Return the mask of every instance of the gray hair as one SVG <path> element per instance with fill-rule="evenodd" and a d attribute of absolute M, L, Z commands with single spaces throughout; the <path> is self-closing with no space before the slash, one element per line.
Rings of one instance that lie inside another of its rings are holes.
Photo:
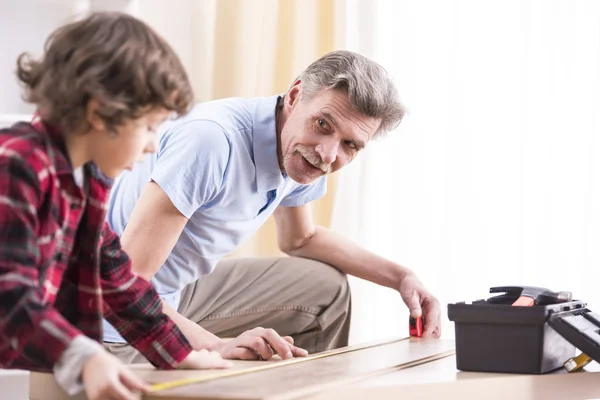
<path fill-rule="evenodd" d="M 404 106 L 400 102 L 397 90 L 391 78 L 382 66 L 362 55 L 348 51 L 334 51 L 325 55 L 308 66 L 296 79 L 302 81 L 303 100 L 308 100 L 317 93 L 326 89 L 339 89 L 347 92 L 351 105 L 361 113 L 381 120 L 381 124 L 374 136 L 376 137 L 386 133 L 397 127 L 406 113 Z"/>

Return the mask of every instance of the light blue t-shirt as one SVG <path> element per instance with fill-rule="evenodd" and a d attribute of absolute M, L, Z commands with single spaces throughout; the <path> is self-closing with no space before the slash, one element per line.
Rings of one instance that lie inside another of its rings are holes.
<path fill-rule="evenodd" d="M 231 98 L 198 104 L 184 117 L 162 124 L 160 131 L 159 149 L 156 154 L 147 155 L 144 163 L 136 165 L 133 171 L 127 171 L 117 179 L 112 189 L 107 220 L 116 233 L 121 235 L 143 187 L 151 180 L 155 181 L 165 192 L 178 210 L 189 219 L 171 254 L 151 280 L 160 296 L 174 308 L 178 307 L 181 290 L 188 284 L 213 271 L 217 262 L 254 234 L 265 222 L 278 206 L 300 206 L 322 197 L 326 191 L 326 176 L 309 185 L 299 184 L 281 172 L 278 164 L 275 113 L 278 96 L 251 99 Z M 104 341 L 125 342 L 113 327 L 105 321 Z"/>

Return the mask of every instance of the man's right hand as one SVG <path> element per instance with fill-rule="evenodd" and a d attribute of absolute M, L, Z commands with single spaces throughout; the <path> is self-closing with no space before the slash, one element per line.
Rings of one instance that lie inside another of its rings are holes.
<path fill-rule="evenodd" d="M 290 336 L 282 337 L 273 329 L 265 329 L 259 327 L 245 332 L 232 340 L 224 342 L 216 346 L 214 350 L 218 352 L 223 358 L 230 359 L 257 360 L 257 359 L 268 360 L 272 358 L 275 354 L 279 354 L 283 360 L 295 357 L 304 357 L 309 354 L 306 350 L 293 345 L 293 340 Z"/>
<path fill-rule="evenodd" d="M 260 359 L 267 360 L 273 357 L 274 354 L 279 354 L 283 360 L 295 357 L 303 357 L 308 355 L 307 351 L 295 346 L 292 338 L 288 336 L 282 338 L 278 333 L 272 329 L 256 328 L 243 333 L 233 340 L 224 341 L 204 329 L 199 325 L 187 319 L 171 307 L 163 299 L 163 312 L 169 316 L 177 325 L 186 337 L 194 349 L 199 350 L 203 349 L 214 350 L 220 354 L 222 358 L 229 359 L 255 360 Z"/>
<path fill-rule="evenodd" d="M 129 370 L 119 359 L 105 351 L 98 351 L 85 362 L 82 372 L 82 378 L 85 391 L 89 400 L 109 399 L 120 400 L 132 400 L 139 399 L 138 393 L 146 393 L 149 389 L 149 385 L 144 382 Z"/>

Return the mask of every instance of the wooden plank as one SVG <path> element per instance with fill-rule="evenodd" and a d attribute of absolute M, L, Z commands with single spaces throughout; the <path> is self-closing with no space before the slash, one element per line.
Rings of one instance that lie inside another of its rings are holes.
<path fill-rule="evenodd" d="M 386 345 L 410 338 L 406 337 L 397 339 L 385 340 L 345 347 L 310 355 L 306 357 L 301 357 L 283 361 L 277 356 L 266 362 L 236 362 L 233 368 L 222 370 L 211 371 L 211 370 L 201 372 L 195 371 L 175 371 L 170 374 L 180 376 L 180 377 L 170 381 L 164 381 L 164 374 L 161 374 L 162 378 L 158 381 L 154 381 L 151 376 L 142 376 L 145 381 L 153 383 L 151 391 L 153 392 L 195 383 L 205 382 L 211 380 L 241 375 L 241 374 L 252 373 L 274 368 L 279 368 L 287 365 L 313 361 L 313 360 L 350 352 L 357 351 L 367 348 Z M 181 377 L 181 375 L 189 375 L 185 377 Z"/>
<path fill-rule="evenodd" d="M 310 396 L 333 389 L 350 386 L 358 382 L 367 381 L 382 375 L 386 375 L 392 372 L 398 372 L 408 370 L 420 365 L 425 364 L 434 363 L 454 355 L 454 350 L 452 350 L 402 364 L 393 367 L 354 377 L 343 378 L 324 384 L 310 386 L 306 388 L 289 391 L 282 394 L 274 394 L 268 397 L 269 400 L 290 400 L 310 397 Z"/>
<path fill-rule="evenodd" d="M 454 340 L 428 340 L 411 338 L 379 346 L 366 348 L 359 351 L 340 354 L 330 357 L 316 359 L 309 362 L 291 364 L 272 369 L 164 390 L 144 396 L 145 399 L 177 400 L 232 399 L 287 399 L 305 396 L 326 388 L 371 377 L 382 373 L 386 373 L 396 367 L 433 360 L 435 356 L 452 354 L 454 347 Z M 174 376 L 164 373 L 154 376 L 155 380 L 168 380 Z M 148 380 L 153 378 L 147 374 L 154 372 L 137 370 L 136 373 Z"/>
<path fill-rule="evenodd" d="M 243 370 L 271 364 L 280 364 L 282 367 L 241 376 L 221 379 L 157 392 L 143 397 L 147 399 L 205 399 L 209 398 L 222 399 L 275 398 L 279 399 L 292 398 L 343 383 L 354 382 L 384 373 L 399 365 L 412 366 L 405 361 L 425 360 L 432 355 L 454 350 L 454 341 L 413 339 L 406 339 L 383 345 L 379 342 L 369 343 L 369 348 L 359 345 L 333 351 L 338 352 L 348 348 L 356 351 L 313 360 L 308 362 L 285 365 L 286 361 L 234 361 L 234 370 Z M 85 400 L 85 394 L 69 397 L 57 386 L 51 374 L 32 373 L 30 379 L 30 399 L 35 400 Z M 130 365 L 133 372 L 151 384 L 178 379 L 219 374 L 222 370 L 184 370 L 164 371 L 156 370 L 149 364 Z"/>
<path fill-rule="evenodd" d="M 168 381 L 183 379 L 207 378 L 212 379 L 221 376 L 224 370 L 177 370 L 169 371 L 157 370 L 146 362 L 145 364 L 134 364 L 129 366 L 136 374 L 149 383 L 160 383 Z M 85 396 L 82 394 L 70 397 L 56 384 L 51 374 L 32 372 L 29 381 L 30 396 L 31 400 L 85 400 Z M 232 361 L 234 367 L 226 371 L 245 371 L 259 367 L 278 365 L 283 365 L 291 361 L 282 361 L 279 357 L 275 357 L 271 360 L 267 361 L 248 361 L 236 360 Z M 320 353 L 310 356 L 310 359 L 343 352 L 356 351 L 368 347 L 381 345 L 400 340 L 407 340 L 408 338 L 383 340 L 363 344 L 355 345 Z M 305 360 L 309 357 L 295 360 Z"/>

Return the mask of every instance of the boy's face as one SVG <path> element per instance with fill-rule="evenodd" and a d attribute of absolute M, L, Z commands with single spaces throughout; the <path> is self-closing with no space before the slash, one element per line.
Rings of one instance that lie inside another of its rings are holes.
<path fill-rule="evenodd" d="M 169 116 L 171 112 L 162 108 L 156 108 L 149 111 L 140 118 L 133 120 L 128 120 L 123 124 L 115 128 L 116 134 L 111 135 L 107 132 L 95 132 L 96 136 L 93 141 L 94 150 L 92 160 L 104 175 L 110 178 L 115 178 L 126 169 L 132 169 L 135 162 L 143 161 L 145 153 L 154 153 L 157 151 L 158 141 L 157 129 Z"/>

